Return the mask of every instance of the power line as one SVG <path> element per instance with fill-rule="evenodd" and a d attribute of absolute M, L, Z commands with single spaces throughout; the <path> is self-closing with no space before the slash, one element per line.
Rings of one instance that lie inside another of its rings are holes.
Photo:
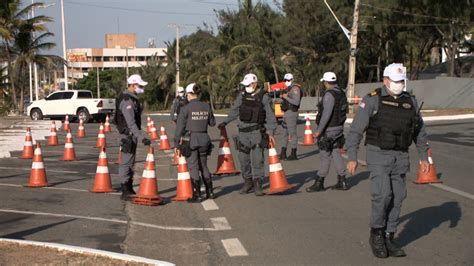
<path fill-rule="evenodd" d="M 409 12 L 393 9 L 379 7 L 368 4 L 360 4 L 363 6 L 371 7 L 371 8 L 380 10 L 392 12 L 399 13 L 407 15 L 416 16 L 421 17 L 438 19 L 443 20 L 450 21 L 453 19 L 442 17 L 433 16 L 418 14 Z"/>

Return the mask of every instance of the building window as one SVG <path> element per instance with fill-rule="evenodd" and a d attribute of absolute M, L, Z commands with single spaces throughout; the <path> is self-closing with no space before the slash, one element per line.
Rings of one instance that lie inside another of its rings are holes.
<path fill-rule="evenodd" d="M 116 57 L 115 56 L 115 61 L 120 61 L 118 62 L 123 61 L 124 61 L 124 57 L 120 56 Z"/>
<path fill-rule="evenodd" d="M 103 61 L 106 62 L 107 62 L 111 61 L 111 57 L 105 56 L 104 58 L 103 56 Z"/>
<path fill-rule="evenodd" d="M 145 57 L 143 56 L 139 56 L 138 58 L 137 56 L 137 61 L 145 61 Z"/>
<path fill-rule="evenodd" d="M 94 56 L 93 58 L 93 62 L 101 62 L 102 61 L 102 57 L 98 56 Z"/>

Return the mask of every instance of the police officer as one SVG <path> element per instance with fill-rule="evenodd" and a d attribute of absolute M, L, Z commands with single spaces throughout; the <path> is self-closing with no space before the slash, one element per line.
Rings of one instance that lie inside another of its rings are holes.
<path fill-rule="evenodd" d="M 241 92 L 237 97 L 227 117 L 223 122 L 219 124 L 218 128 L 223 129 L 227 124 L 239 117 L 240 122 L 238 126 L 239 130 L 238 138 L 236 142 L 239 153 L 239 159 L 244 180 L 244 184 L 239 193 L 244 194 L 249 193 L 253 188 L 255 195 L 260 196 L 264 195 L 262 188 L 262 181 L 264 174 L 264 150 L 270 141 L 275 142 L 273 137 L 276 126 L 276 119 L 270 104 L 270 98 L 263 89 L 258 88 L 256 75 L 250 73 L 246 75 L 240 84 L 245 87 L 245 91 Z"/>
<path fill-rule="evenodd" d="M 180 151 L 186 158 L 192 180 L 193 188 L 193 198 L 189 201 L 194 202 L 201 202 L 201 184 L 200 173 L 202 177 L 205 185 L 207 199 L 215 198 L 211 176 L 207 164 L 207 156 L 210 155 L 212 148 L 211 140 L 207 132 L 209 126 L 215 126 L 216 122 L 211 108 L 209 104 L 202 102 L 198 99 L 201 93 L 200 87 L 195 83 L 191 83 L 186 88 L 186 92 L 188 104 L 184 106 L 178 116 L 174 139 L 175 145 L 180 147 Z"/>
<path fill-rule="evenodd" d="M 314 184 L 306 189 L 307 192 L 315 192 L 324 190 L 324 180 L 329 171 L 331 159 L 334 159 L 337 173 L 337 184 L 332 188 L 339 190 L 347 190 L 347 185 L 345 180 L 346 170 L 345 164 L 341 155 L 338 151 L 333 153 L 333 149 L 338 149 L 343 147 L 345 141 L 343 131 L 348 105 L 346 95 L 344 91 L 338 87 L 335 73 L 331 72 L 326 72 L 320 81 L 324 83 L 325 91 L 318 105 L 318 113 L 316 119 L 317 128 L 314 135 L 319 141 L 320 157 L 320 166 Z"/>
<path fill-rule="evenodd" d="M 396 231 L 402 203 L 406 196 L 406 174 L 409 170 L 409 157 L 408 150 L 411 143 L 415 142 L 421 161 L 421 170 L 426 173 L 429 171 L 429 164 L 427 160 L 427 138 L 423 121 L 415 97 L 404 91 L 406 76 L 404 65 L 394 63 L 386 67 L 384 71 L 383 87 L 375 90 L 363 98 L 359 105 L 359 109 L 353 120 L 347 140 L 348 157 L 347 170 L 352 176 L 355 172 L 357 167 L 357 155 L 359 144 L 366 131 L 367 162 L 370 173 L 371 205 L 371 230 L 369 240 L 374 257 L 384 258 L 388 256 L 399 257 L 406 256 L 405 252 L 400 248 L 394 240 L 394 235 Z"/>
<path fill-rule="evenodd" d="M 179 114 L 181 109 L 186 105 L 187 101 L 185 94 L 185 89 L 182 87 L 178 87 L 178 90 L 177 95 L 173 101 L 170 113 L 170 118 L 171 116 L 172 121 L 176 123 Z"/>
<path fill-rule="evenodd" d="M 280 159 L 285 160 L 297 160 L 297 131 L 298 111 L 300 106 L 301 98 L 302 94 L 300 86 L 294 82 L 294 76 L 290 73 L 284 74 L 284 80 L 286 88 L 284 94 L 282 94 L 282 100 L 281 107 L 284 112 L 283 121 L 282 125 L 284 130 L 283 140 L 283 144 L 280 155 Z M 287 158 L 287 148 L 288 144 L 291 149 L 291 153 Z"/>
<path fill-rule="evenodd" d="M 138 100 L 138 95 L 144 93 L 144 87 L 149 83 L 142 80 L 141 76 L 137 74 L 133 74 L 127 79 L 128 89 L 121 94 L 116 100 L 116 109 L 115 122 L 120 135 L 120 143 L 122 158 L 119 167 L 119 177 L 125 181 L 121 184 L 122 195 L 121 198 L 125 200 L 132 194 L 135 194 L 133 187 L 134 168 L 137 144 L 139 141 L 145 145 L 150 145 L 150 140 L 142 135 L 141 130 L 141 117 L 142 109 Z"/>

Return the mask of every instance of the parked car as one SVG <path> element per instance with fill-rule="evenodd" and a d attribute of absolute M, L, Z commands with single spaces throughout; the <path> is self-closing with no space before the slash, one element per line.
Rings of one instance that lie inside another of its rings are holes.
<path fill-rule="evenodd" d="M 57 91 L 50 94 L 44 99 L 32 102 L 27 108 L 27 113 L 31 118 L 33 120 L 42 120 L 43 118 L 62 119 L 67 115 L 69 115 L 70 119 L 77 119 L 82 118 L 85 123 L 94 119 L 98 121 L 104 121 L 107 114 L 113 114 L 115 110 L 115 99 L 97 98 L 93 98 L 92 92 L 87 90 L 69 90 L 67 91 Z"/>

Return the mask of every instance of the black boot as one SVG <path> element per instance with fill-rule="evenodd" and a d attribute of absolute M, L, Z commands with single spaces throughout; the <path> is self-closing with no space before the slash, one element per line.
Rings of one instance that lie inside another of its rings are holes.
<path fill-rule="evenodd" d="M 291 152 L 290 157 L 289 155 L 286 159 L 287 161 L 298 160 L 297 156 L 296 152 L 297 154 L 297 149 L 292 149 Z"/>
<path fill-rule="evenodd" d="M 244 184 L 242 188 L 241 188 L 239 193 L 242 194 L 246 194 L 250 192 L 253 188 L 254 186 L 251 178 L 244 178 Z"/>
<path fill-rule="evenodd" d="M 287 158 L 287 157 L 286 153 L 287 149 L 286 147 L 282 147 L 281 150 L 281 154 L 280 152 L 279 159 L 282 160 L 286 160 Z"/>
<path fill-rule="evenodd" d="M 216 197 L 216 196 L 213 191 L 213 187 L 212 180 L 211 178 L 204 178 L 204 182 L 206 193 L 206 198 L 209 199 L 215 199 Z"/>
<path fill-rule="evenodd" d="M 131 196 L 136 193 L 134 191 L 130 189 L 129 181 L 126 182 L 122 183 L 121 184 L 121 192 L 122 190 L 121 199 L 124 200 L 128 200 L 130 196 Z"/>
<path fill-rule="evenodd" d="M 256 178 L 255 180 L 254 178 L 253 184 L 254 188 L 254 192 L 256 196 L 262 196 L 266 194 L 263 192 L 262 185 L 262 179 L 258 178 Z"/>
<path fill-rule="evenodd" d="M 407 255 L 406 254 L 399 246 L 394 240 L 394 233 L 390 233 L 386 232 L 385 238 L 385 242 L 388 253 L 389 256 L 394 257 L 404 257 Z"/>
<path fill-rule="evenodd" d="M 339 190 L 348 190 L 348 187 L 346 181 L 345 176 L 337 176 L 338 181 L 336 185 L 332 187 L 332 189 Z"/>
<path fill-rule="evenodd" d="M 324 191 L 324 177 L 316 176 L 315 181 L 315 183 L 311 186 L 307 188 L 306 189 L 307 192 L 317 192 Z"/>
<path fill-rule="evenodd" d="M 133 195 L 137 194 L 136 193 L 133 188 L 133 179 L 129 179 L 127 183 L 126 184 L 130 193 Z"/>
<path fill-rule="evenodd" d="M 369 241 L 372 251 L 375 257 L 380 258 L 384 258 L 388 257 L 387 246 L 386 248 L 385 240 L 385 236 L 384 229 L 382 228 L 372 228 L 371 231 Z"/>
<path fill-rule="evenodd" d="M 192 180 L 193 194 L 192 198 L 188 199 L 187 201 L 191 203 L 200 203 L 201 201 L 201 180 Z"/>

